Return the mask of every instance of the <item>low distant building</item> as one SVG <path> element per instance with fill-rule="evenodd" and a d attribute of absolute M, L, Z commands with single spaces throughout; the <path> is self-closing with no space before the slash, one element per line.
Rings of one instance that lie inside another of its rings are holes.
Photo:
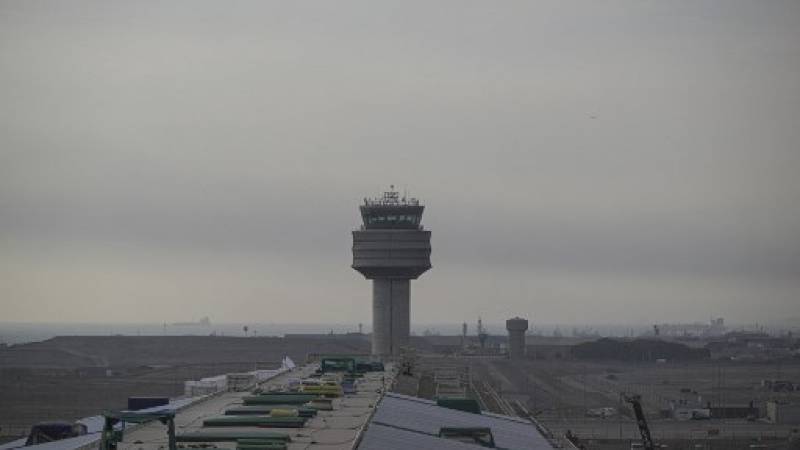
<path fill-rule="evenodd" d="M 254 386 L 256 382 L 256 378 L 254 373 L 250 372 L 251 373 L 231 373 L 227 374 L 226 379 L 227 389 L 235 391 L 245 391 L 250 389 Z"/>
<path fill-rule="evenodd" d="M 528 358 L 540 360 L 548 360 L 571 359 L 571 348 L 578 344 L 595 340 L 594 338 L 580 337 L 557 337 L 530 335 L 526 337 L 526 354 Z"/>
<path fill-rule="evenodd" d="M 502 335 L 487 335 L 482 349 L 477 336 L 448 335 L 428 335 L 426 336 L 411 336 L 410 341 L 411 345 L 419 350 L 428 351 L 435 353 L 446 354 L 454 354 L 458 353 L 471 354 L 500 354 L 503 349 L 507 347 L 507 337 Z"/>
<path fill-rule="evenodd" d="M 798 385 L 788 380 L 761 379 L 761 389 L 768 390 L 774 392 L 792 392 L 798 389 Z"/>
<path fill-rule="evenodd" d="M 793 403 L 777 400 L 774 400 L 767 402 L 766 411 L 767 420 L 772 423 L 777 424 L 800 424 L 800 403 Z"/>
<path fill-rule="evenodd" d="M 672 417 L 677 420 L 697 420 L 710 419 L 712 416 L 711 410 L 707 408 L 696 408 L 680 407 L 676 407 L 672 412 Z"/>
<path fill-rule="evenodd" d="M 710 409 L 710 417 L 717 419 L 730 419 L 741 418 L 739 419 L 755 418 L 759 417 L 759 410 L 752 403 L 749 405 L 738 405 L 716 406 L 712 406 Z"/>
<path fill-rule="evenodd" d="M 361 340 L 369 338 L 369 335 L 357 332 L 335 333 L 332 332 L 328 333 L 287 333 L 284 335 L 284 339 L 293 340 L 347 340 L 356 339 Z"/>
<path fill-rule="evenodd" d="M 706 347 L 711 353 L 713 359 L 726 359 L 742 361 L 761 361 L 792 358 L 795 352 L 793 339 L 786 337 L 774 337 L 761 333 L 750 333 L 739 332 L 726 334 L 723 338 L 706 343 Z"/>

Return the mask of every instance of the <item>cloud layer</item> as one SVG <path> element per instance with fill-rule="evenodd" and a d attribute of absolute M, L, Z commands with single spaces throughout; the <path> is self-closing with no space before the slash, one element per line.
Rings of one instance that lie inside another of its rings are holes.
<path fill-rule="evenodd" d="M 359 2 L 269 4 L 262 2 L 72 3 L 6 1 L 0 4 L 0 302 L 5 320 L 168 321 L 208 315 L 220 321 L 369 322 L 370 286 L 349 267 L 350 230 L 358 225 L 357 203 L 394 182 L 426 202 L 425 226 L 433 231 L 433 270 L 414 283 L 412 315 L 416 323 L 473 321 L 478 314 L 494 322 L 516 313 L 541 322 L 606 322 L 697 320 L 720 314 L 734 321 L 768 321 L 794 314 L 800 289 L 800 150 L 800 83 L 800 6 L 797 2 L 571 3 L 400 2 L 390 5 Z"/>

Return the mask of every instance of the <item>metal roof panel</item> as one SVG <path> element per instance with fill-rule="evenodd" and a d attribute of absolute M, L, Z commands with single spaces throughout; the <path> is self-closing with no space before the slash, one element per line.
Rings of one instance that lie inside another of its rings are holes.
<path fill-rule="evenodd" d="M 497 447 L 508 449 L 552 449 L 553 447 L 541 434 L 532 423 L 522 419 L 494 414 L 476 414 L 440 407 L 433 401 L 387 392 L 377 407 L 372 423 L 365 434 L 365 438 L 373 433 L 369 442 L 376 442 L 384 432 L 389 440 L 398 433 L 390 433 L 385 429 L 390 428 L 405 430 L 410 433 L 437 439 L 439 443 L 447 442 L 437 437 L 441 427 L 487 427 L 491 429 Z M 373 432 L 373 424 L 382 425 L 377 427 Z"/>

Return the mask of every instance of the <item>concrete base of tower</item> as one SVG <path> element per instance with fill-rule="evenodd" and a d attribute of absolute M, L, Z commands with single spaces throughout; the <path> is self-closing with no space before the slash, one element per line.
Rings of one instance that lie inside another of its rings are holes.
<path fill-rule="evenodd" d="M 514 359 L 523 358 L 526 352 L 526 346 L 525 333 L 528 328 L 528 320 L 518 317 L 514 317 L 506 321 L 506 325 L 509 335 L 509 349 L 508 353 L 510 358 Z"/>
<path fill-rule="evenodd" d="M 525 331 L 517 330 L 509 330 L 509 339 L 508 356 L 512 359 L 520 359 L 524 357 L 526 352 Z"/>
<path fill-rule="evenodd" d="M 387 356 L 398 355 L 401 349 L 409 344 L 410 324 L 410 279 L 375 278 L 373 282 L 373 322 L 372 355 Z"/>

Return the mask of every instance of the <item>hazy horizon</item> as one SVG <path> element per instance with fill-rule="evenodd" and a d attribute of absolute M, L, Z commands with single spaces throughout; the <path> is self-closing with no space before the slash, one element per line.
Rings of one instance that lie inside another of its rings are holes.
<path fill-rule="evenodd" d="M 545 327 L 550 328 L 564 326 L 584 330 L 596 327 L 602 327 L 639 328 L 651 331 L 654 324 L 699 325 L 709 324 L 711 319 L 716 319 L 720 317 L 709 317 L 704 319 L 700 318 L 683 321 L 663 322 L 591 322 L 568 321 L 560 322 L 530 322 L 531 330 L 535 327 Z M 14 321 L 0 320 L 0 325 L 23 325 L 48 326 L 73 325 L 110 326 L 118 325 L 127 326 L 143 325 L 154 326 L 161 326 L 165 323 L 169 326 L 182 326 L 199 327 L 204 325 L 194 324 L 195 320 L 191 318 L 176 318 L 171 320 L 153 321 L 59 321 Z M 334 325 L 356 329 L 359 323 L 363 325 L 365 332 L 372 328 L 370 321 L 360 322 L 347 321 L 339 322 L 308 322 L 286 321 L 273 322 L 265 321 L 223 321 L 218 322 L 212 320 L 210 325 L 232 326 L 253 325 L 268 326 L 283 326 L 298 325 L 318 327 Z M 779 328 L 799 328 L 800 317 L 791 316 L 774 320 L 737 322 L 725 321 L 726 328 L 733 330 L 746 327 L 763 326 Z M 456 334 L 460 334 L 461 327 L 464 322 L 434 322 L 414 321 L 412 328 L 421 329 L 433 327 L 458 327 Z M 484 326 L 505 329 L 505 319 L 493 322 L 484 321 Z M 466 321 L 473 333 L 477 322 L 477 318 L 472 318 Z M 189 325 L 180 322 L 189 322 Z"/>
<path fill-rule="evenodd" d="M 212 321 L 210 325 L 189 325 L 177 323 L 120 323 L 106 322 L 84 323 L 63 322 L 53 323 L 0 322 L 0 344 L 20 344 L 43 341 L 55 337 L 88 336 L 131 336 L 135 337 L 182 336 L 267 337 L 284 336 L 288 334 L 340 334 L 359 332 L 358 323 L 263 323 L 255 322 L 221 323 Z M 586 337 L 590 336 L 615 337 L 647 337 L 653 333 L 652 325 L 647 323 L 607 324 L 532 323 L 525 334 L 540 336 Z M 798 328 L 796 320 L 782 323 L 771 323 L 725 324 L 728 332 L 747 332 L 762 331 L 775 335 L 782 335 L 789 331 L 796 332 Z M 416 323 L 411 326 L 410 334 L 418 336 L 428 335 L 457 336 L 462 333 L 462 323 Z M 491 323 L 483 322 L 483 329 L 492 336 L 505 336 L 507 331 L 504 323 Z M 469 322 L 467 335 L 474 338 L 477 334 L 476 322 Z M 370 323 L 363 323 L 362 332 L 368 335 L 373 331 Z M 245 325 L 249 328 L 247 333 L 242 329 Z"/>
<path fill-rule="evenodd" d="M 350 268 L 351 231 L 359 226 L 358 203 L 394 184 L 420 198 L 426 207 L 423 223 L 432 233 L 432 270 L 411 283 L 411 324 L 495 322 L 522 315 L 535 323 L 632 323 L 697 322 L 723 316 L 728 323 L 779 322 L 797 317 L 800 300 L 800 44 L 800 1 L 603 2 L 406 2 L 382 5 L 364 1 L 283 3 L 188 1 L 127 3 L 14 1 L 0 1 L 0 304 L 2 321 L 161 323 L 208 316 L 221 323 L 371 323 L 371 283 Z"/>

